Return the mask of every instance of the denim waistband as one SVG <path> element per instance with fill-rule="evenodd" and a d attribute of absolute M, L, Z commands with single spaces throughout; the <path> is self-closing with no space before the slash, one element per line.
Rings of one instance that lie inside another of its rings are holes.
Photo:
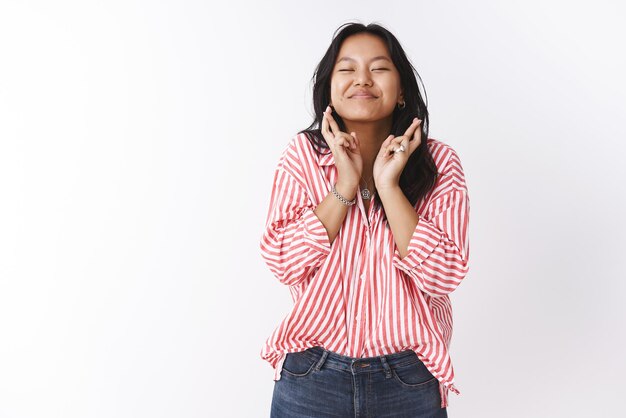
<path fill-rule="evenodd" d="M 354 373 L 367 373 L 372 372 L 383 371 L 388 375 L 392 374 L 390 368 L 411 364 L 420 361 L 415 352 L 411 350 L 407 350 L 391 354 L 372 357 L 367 357 L 355 358 L 342 355 L 325 349 L 319 346 L 314 346 L 300 353 L 311 357 L 318 362 L 315 367 L 319 371 L 322 366 L 342 371 Z"/>

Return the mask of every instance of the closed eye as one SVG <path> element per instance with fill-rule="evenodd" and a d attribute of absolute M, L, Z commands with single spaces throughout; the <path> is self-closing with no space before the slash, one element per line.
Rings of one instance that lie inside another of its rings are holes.
<path fill-rule="evenodd" d="M 374 68 L 376 69 L 372 69 L 372 71 L 387 71 L 390 69 L 386 68 Z M 351 69 L 339 69 L 341 70 L 337 70 L 340 72 L 355 71 Z"/>

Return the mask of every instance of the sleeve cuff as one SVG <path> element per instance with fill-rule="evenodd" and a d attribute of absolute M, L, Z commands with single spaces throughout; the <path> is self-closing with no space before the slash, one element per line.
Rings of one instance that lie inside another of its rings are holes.
<path fill-rule="evenodd" d="M 397 248 L 394 249 L 393 265 L 397 268 L 409 273 L 420 265 L 435 249 L 439 245 L 443 238 L 443 233 L 430 222 L 420 217 L 408 246 L 408 254 L 402 259 Z"/>
<path fill-rule="evenodd" d="M 331 244 L 328 235 L 327 230 L 312 209 L 307 208 L 303 214 L 302 220 L 305 227 L 305 240 L 313 247 L 319 251 L 327 254 L 330 253 Z"/>

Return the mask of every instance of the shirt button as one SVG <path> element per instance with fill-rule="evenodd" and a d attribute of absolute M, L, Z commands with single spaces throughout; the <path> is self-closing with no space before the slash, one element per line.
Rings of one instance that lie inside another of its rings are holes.
<path fill-rule="evenodd" d="M 360 280 L 365 280 L 365 275 L 363 274 L 360 275 Z"/>

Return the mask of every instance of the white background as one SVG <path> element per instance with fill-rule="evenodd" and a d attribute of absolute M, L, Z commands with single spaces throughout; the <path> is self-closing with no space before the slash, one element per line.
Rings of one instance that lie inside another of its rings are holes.
<path fill-rule="evenodd" d="M 624 334 L 626 173 L 625 7 L 618 1 L 547 1 L 401 2 L 397 1 L 229 2 L 212 5 L 204 1 L 2 1 L 0 9 L 0 417 L 268 417 L 273 387 L 273 369 L 258 355 L 265 340 L 291 306 L 289 291 L 272 276 L 260 257 L 258 244 L 264 224 L 275 163 L 291 136 L 311 123 L 310 78 L 339 24 L 352 20 L 381 23 L 397 36 L 425 83 L 431 117 L 431 136 L 452 145 L 462 160 L 470 195 L 470 273 L 452 296 L 455 325 L 451 350 L 460 396 L 450 393 L 449 417 L 610 417 L 620 415 L 624 388 L 626 338 Z"/>

